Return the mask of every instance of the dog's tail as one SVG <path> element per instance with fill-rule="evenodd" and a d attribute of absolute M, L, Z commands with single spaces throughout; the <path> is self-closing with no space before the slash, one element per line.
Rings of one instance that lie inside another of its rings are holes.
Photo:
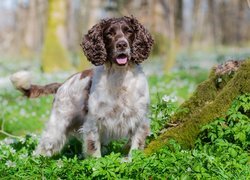
<path fill-rule="evenodd" d="M 60 86 L 63 84 L 61 83 L 52 83 L 44 86 L 36 85 L 31 84 L 31 74 L 27 71 L 20 71 L 18 72 L 13 74 L 10 78 L 11 81 L 15 88 L 23 93 L 23 95 L 29 98 L 36 98 L 44 95 L 55 94 Z"/>

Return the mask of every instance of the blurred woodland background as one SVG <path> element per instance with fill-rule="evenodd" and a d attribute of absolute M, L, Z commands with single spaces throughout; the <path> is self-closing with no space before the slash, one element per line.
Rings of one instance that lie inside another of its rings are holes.
<path fill-rule="evenodd" d="M 76 68 L 80 70 L 89 65 L 86 60 L 79 45 L 84 33 L 102 18 L 127 15 L 133 15 L 139 19 L 150 31 L 153 34 L 155 41 L 152 57 L 158 57 L 159 61 L 164 61 L 164 69 L 169 71 L 178 61 L 178 54 L 184 51 L 188 54 L 182 57 L 182 61 L 188 61 L 187 55 L 196 51 L 207 51 L 212 52 L 218 55 L 214 59 L 221 59 L 220 52 L 226 49 L 233 55 L 242 52 L 249 55 L 250 29 L 250 0 L 102 0 L 15 0 L 0 0 L 0 58 L 8 60 L 12 57 L 16 59 L 23 59 L 38 60 L 43 71 L 48 72 L 64 69 L 69 69 Z M 209 57 L 204 58 L 209 63 Z"/>

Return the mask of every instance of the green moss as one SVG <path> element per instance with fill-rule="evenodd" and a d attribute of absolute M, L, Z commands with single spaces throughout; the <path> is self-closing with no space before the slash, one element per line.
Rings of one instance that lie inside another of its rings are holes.
<path fill-rule="evenodd" d="M 65 9 L 64 2 L 59 0 L 50 0 L 49 3 L 49 12 L 48 23 L 45 35 L 45 41 L 41 57 L 42 61 L 42 68 L 45 72 L 49 72 L 64 69 L 68 69 L 72 67 L 72 66 L 69 60 L 69 56 L 67 51 L 62 45 L 59 39 L 58 32 L 58 30 L 64 26 L 65 20 Z"/>
<path fill-rule="evenodd" d="M 147 154 L 154 152 L 165 145 L 169 139 L 174 139 L 180 143 L 184 148 L 192 148 L 197 137 L 200 131 L 201 127 L 209 123 L 218 117 L 224 117 L 226 112 L 230 106 L 233 100 L 238 96 L 242 94 L 250 92 L 250 59 L 247 59 L 235 73 L 233 76 L 226 74 L 219 78 L 223 78 L 223 84 L 218 85 L 217 78 L 213 69 L 210 75 L 208 80 L 205 81 L 198 86 L 195 92 L 192 97 L 181 105 L 181 109 L 185 109 L 188 111 L 180 111 L 175 114 L 170 121 L 179 123 L 178 127 L 171 128 L 166 131 L 162 134 L 155 140 L 151 142 L 145 150 Z"/>

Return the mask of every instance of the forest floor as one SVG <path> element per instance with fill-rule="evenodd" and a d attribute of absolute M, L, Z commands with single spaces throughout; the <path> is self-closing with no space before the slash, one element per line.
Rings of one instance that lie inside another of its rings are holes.
<path fill-rule="evenodd" d="M 61 178 L 75 179 L 79 178 L 100 179 L 164 179 L 167 177 L 169 179 L 205 179 L 209 178 L 218 179 L 246 179 L 250 177 L 250 164 L 249 151 L 250 141 L 249 126 L 250 118 L 241 113 L 240 108 L 245 107 L 246 111 L 250 111 L 250 107 L 244 104 L 245 101 L 250 102 L 250 95 L 247 94 L 236 99 L 229 110 L 229 116 L 234 118 L 219 118 L 215 122 L 204 127 L 198 138 L 194 150 L 183 149 L 177 142 L 171 141 L 171 146 L 164 147 L 159 151 L 146 157 L 141 151 L 135 151 L 132 162 L 126 163 L 121 163 L 122 159 L 124 155 L 121 149 L 124 141 L 116 141 L 110 144 L 108 148 L 108 152 L 103 158 L 97 159 L 90 158 L 83 160 L 81 153 L 81 146 L 74 138 L 63 151 L 62 153 L 52 158 L 38 157 L 33 157 L 32 152 L 37 144 L 39 136 L 50 113 L 53 97 L 51 96 L 30 100 L 22 97 L 20 93 L 13 88 L 9 81 L 10 74 L 20 69 L 26 69 L 31 71 L 33 75 L 33 82 L 40 84 L 45 84 L 51 82 L 63 82 L 72 72 L 62 72 L 46 74 L 41 72 L 38 61 L 27 61 L 0 59 L 0 107 L 1 111 L 0 118 L 0 140 L 0 179 L 21 178 L 48 178 L 56 179 Z M 144 68 L 147 75 L 150 87 L 151 99 L 151 113 L 150 117 L 152 134 L 147 140 L 147 144 L 158 136 L 163 124 L 166 124 L 171 116 L 177 111 L 180 104 L 189 98 L 199 83 L 206 79 L 210 68 L 213 65 L 229 59 L 242 59 L 249 55 L 242 53 L 233 56 L 229 53 L 217 55 L 210 54 L 206 55 L 198 53 L 190 55 L 184 52 L 178 55 L 176 65 L 171 72 L 165 73 L 159 58 L 152 58 L 151 62 L 144 63 Z M 222 124 L 228 127 L 228 129 L 220 129 Z M 200 62 L 198 59 L 204 59 Z M 237 123 L 240 119 L 241 123 Z M 18 138 L 11 138 L 15 136 Z"/>

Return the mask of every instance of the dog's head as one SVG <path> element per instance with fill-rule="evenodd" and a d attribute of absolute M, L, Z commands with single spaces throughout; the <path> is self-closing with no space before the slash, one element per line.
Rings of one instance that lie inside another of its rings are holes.
<path fill-rule="evenodd" d="M 120 66 L 124 66 L 130 63 L 134 63 L 138 64 L 147 59 L 150 53 L 153 44 L 153 40 L 151 36 L 144 26 L 139 23 L 138 20 L 133 17 L 127 17 L 126 16 L 119 18 L 113 18 L 101 20 L 101 22 L 92 27 L 84 37 L 81 45 L 86 56 L 91 63 L 95 65 L 102 65 L 107 62 L 114 63 Z"/>

